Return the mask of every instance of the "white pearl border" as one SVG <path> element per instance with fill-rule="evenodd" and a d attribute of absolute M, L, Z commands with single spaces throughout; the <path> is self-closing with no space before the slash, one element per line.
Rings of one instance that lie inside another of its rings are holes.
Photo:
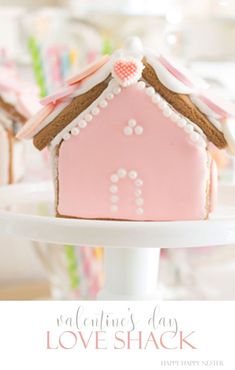
<path fill-rule="evenodd" d="M 51 145 L 52 146 L 58 145 L 63 140 L 68 141 L 72 136 L 79 135 L 91 122 L 92 124 L 93 117 L 99 115 L 102 110 L 106 108 L 111 100 L 121 93 L 122 88 L 115 80 L 111 80 L 106 90 L 83 112 L 77 117 L 67 126 L 52 140 Z M 180 128 L 182 128 L 188 135 L 192 143 L 203 147 L 207 147 L 207 140 L 202 130 L 195 124 L 179 113 L 159 94 L 155 90 L 152 86 L 148 86 L 143 80 L 137 81 L 137 88 L 144 91 L 151 100 L 153 104 L 157 105 L 162 112 L 164 116 L 168 118 Z M 130 130 L 126 131 L 126 135 L 128 136 L 132 134 L 131 127 L 127 126 Z M 75 127 L 79 130 L 74 130 Z"/>
<path fill-rule="evenodd" d="M 163 115 L 168 118 L 173 122 L 180 128 L 181 128 L 188 134 L 191 141 L 196 144 L 203 147 L 207 147 L 207 141 L 205 136 L 202 131 L 198 126 L 176 111 L 161 95 L 156 92 L 152 86 L 147 86 L 144 81 L 140 81 L 136 84 L 139 90 L 144 90 L 148 97 L 150 97 L 152 102 L 158 106 L 162 111 Z"/>
<path fill-rule="evenodd" d="M 110 205 L 110 211 L 112 212 L 116 212 L 119 210 L 118 203 L 119 202 L 118 191 L 119 189 L 118 184 L 120 180 L 127 178 L 132 181 L 133 181 L 134 187 L 134 191 L 136 207 L 136 214 L 141 216 L 144 212 L 144 208 L 143 207 L 144 203 L 144 199 L 142 195 L 142 191 L 143 181 L 139 176 L 137 171 L 132 169 L 128 171 L 127 169 L 123 168 L 119 168 L 117 171 L 110 176 L 110 185 L 109 190 L 111 194 L 110 199 L 111 204 Z"/>

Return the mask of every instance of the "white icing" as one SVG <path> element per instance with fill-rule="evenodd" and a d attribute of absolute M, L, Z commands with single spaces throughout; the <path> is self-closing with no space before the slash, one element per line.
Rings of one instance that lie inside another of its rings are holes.
<path fill-rule="evenodd" d="M 7 132 L 4 128 L 0 126 L 0 185 L 7 185 L 9 182 L 9 175 L 10 157 L 10 153 L 9 138 Z"/>
<path fill-rule="evenodd" d="M 74 137 L 75 136 L 79 135 L 80 131 L 78 127 L 74 127 L 71 131 L 71 133 Z"/>
<path fill-rule="evenodd" d="M 143 46 L 141 41 L 139 37 L 128 37 L 125 41 L 124 46 L 125 50 L 134 57 L 140 59 L 142 58 L 143 54 Z"/>
<path fill-rule="evenodd" d="M 136 135 L 142 135 L 144 130 L 142 126 L 137 126 L 137 128 L 136 126 L 134 130 Z"/>
<path fill-rule="evenodd" d="M 87 77 L 85 81 L 83 81 L 80 88 L 72 94 L 71 93 L 71 98 L 73 98 L 85 93 L 91 89 L 93 87 L 102 82 L 110 75 L 112 67 L 113 62 L 114 61 L 110 60 L 103 66 L 94 74 L 89 77 Z"/>
<path fill-rule="evenodd" d="M 119 190 L 118 189 L 117 185 L 114 185 L 110 186 L 110 191 L 111 193 L 115 193 Z"/>
<path fill-rule="evenodd" d="M 119 178 L 117 174 L 113 174 L 111 177 L 111 182 L 115 182 L 114 183 L 118 182 Z"/>
<path fill-rule="evenodd" d="M 152 66 L 162 84 L 172 91 L 178 93 L 184 94 L 188 94 L 192 93 L 192 88 L 189 87 L 185 85 L 170 73 L 157 59 L 155 55 L 150 55 L 150 54 L 145 56 L 148 63 Z"/>
<path fill-rule="evenodd" d="M 131 136 L 133 133 L 133 129 L 132 128 L 127 126 L 128 127 L 125 127 L 123 131 L 126 136 Z"/>
<path fill-rule="evenodd" d="M 132 170 L 128 173 L 128 177 L 133 180 L 135 180 L 136 179 L 138 175 L 136 171 Z"/>
<path fill-rule="evenodd" d="M 125 169 L 121 168 L 117 171 L 117 174 L 120 179 L 121 178 L 125 178 L 127 174 L 127 171 Z"/>
<path fill-rule="evenodd" d="M 132 128 L 134 128 L 136 126 L 137 122 L 135 119 L 130 119 L 128 122 L 128 126 Z"/>
<path fill-rule="evenodd" d="M 143 185 L 143 181 L 141 179 L 137 179 L 135 182 L 135 185 L 138 187 L 142 187 Z"/>
<path fill-rule="evenodd" d="M 87 122 L 85 120 L 81 120 L 78 124 L 79 127 L 82 128 L 82 129 L 87 127 Z"/>

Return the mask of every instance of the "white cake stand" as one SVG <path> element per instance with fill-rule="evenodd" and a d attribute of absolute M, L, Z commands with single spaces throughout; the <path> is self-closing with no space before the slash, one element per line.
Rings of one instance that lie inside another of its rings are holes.
<path fill-rule="evenodd" d="M 219 190 L 219 205 L 216 213 L 212 215 L 211 219 L 206 221 L 162 222 L 131 222 L 109 221 L 78 220 L 39 216 L 18 211 L 21 205 L 31 204 L 38 205 L 41 201 L 53 203 L 53 189 L 51 183 L 42 183 L 38 184 L 23 184 L 4 187 L 0 188 L 0 233 L 22 237 L 34 241 L 50 243 L 94 246 L 101 245 L 105 247 L 105 260 L 104 264 L 105 274 L 105 281 L 103 290 L 99 294 L 99 299 L 157 299 L 157 280 L 160 248 L 182 248 L 213 246 L 221 246 L 235 244 L 235 186 L 221 186 Z"/>

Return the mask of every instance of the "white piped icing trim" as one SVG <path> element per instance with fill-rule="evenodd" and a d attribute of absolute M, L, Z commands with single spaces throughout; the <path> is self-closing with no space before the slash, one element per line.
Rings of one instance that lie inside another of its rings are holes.
<path fill-rule="evenodd" d="M 69 96 L 72 98 L 76 97 L 83 94 L 87 92 L 92 88 L 98 84 L 103 82 L 110 74 L 112 69 L 113 60 L 112 59 L 109 61 L 104 65 L 93 75 L 90 75 L 92 76 L 86 78 L 85 82 L 82 82 L 81 87 Z"/>
<path fill-rule="evenodd" d="M 164 66 L 160 63 L 155 55 L 147 54 L 146 57 L 147 62 L 152 66 L 162 84 L 168 88 L 172 91 L 183 94 L 188 94 L 192 93 L 192 88 L 189 87 L 185 85 L 180 81 L 164 68 Z"/>
<path fill-rule="evenodd" d="M 86 126 L 81 127 L 81 121 L 82 121 L 86 120 L 87 124 L 91 124 L 94 114 L 93 110 L 94 111 L 95 109 L 95 116 L 97 116 L 101 111 L 101 110 L 106 108 L 110 100 L 108 100 L 108 95 L 112 94 L 113 96 L 118 95 L 121 91 L 121 89 L 119 85 L 113 80 L 111 80 L 108 86 L 94 102 L 78 116 L 57 135 L 51 142 L 51 146 L 53 146 L 58 145 L 65 136 L 65 140 L 68 140 L 71 136 L 71 135 L 68 137 L 67 133 L 71 134 L 71 131 L 74 127 L 78 127 L 82 129 L 84 129 Z"/>
<path fill-rule="evenodd" d="M 51 145 L 54 146 L 59 144 L 63 140 L 68 141 L 72 136 L 80 134 L 87 125 L 83 124 L 84 120 L 88 124 L 92 124 L 92 119 L 94 115 L 92 112 L 95 110 L 95 117 L 101 110 L 106 108 L 109 102 L 108 96 L 113 93 L 113 98 L 117 95 L 121 93 L 122 88 L 118 86 L 116 81 L 111 80 L 108 86 L 96 100 L 85 110 L 68 125 L 52 140 Z M 148 85 L 143 81 L 139 81 L 136 85 L 138 89 L 143 90 L 150 99 L 155 104 L 161 109 L 164 116 L 168 118 L 187 133 L 190 140 L 195 144 L 205 147 L 207 144 L 207 138 L 199 127 L 176 111 L 175 111 L 173 107 L 153 89 L 150 90 Z M 124 134 L 130 137 L 133 133 L 133 129 L 129 124 L 124 129 Z M 135 134 L 140 135 L 143 133 L 143 127 L 139 125 L 135 127 Z M 81 130 L 72 130 L 77 127 Z M 131 125 L 135 122 L 131 120 Z M 97 107 L 99 111 L 96 110 Z"/>
<path fill-rule="evenodd" d="M 111 184 L 109 188 L 110 194 L 111 192 L 110 200 L 111 204 L 110 207 L 110 211 L 114 213 L 118 211 L 119 210 L 118 201 L 119 203 L 119 198 L 117 194 L 119 189 L 118 185 L 120 180 L 127 178 L 133 181 L 134 188 L 134 192 L 136 208 L 136 214 L 141 216 L 144 212 L 143 204 L 144 206 L 144 200 L 142 194 L 142 190 L 138 188 L 143 186 L 143 181 L 139 176 L 137 171 L 136 170 L 132 170 L 128 171 L 128 170 L 124 168 L 121 168 L 116 171 L 117 172 L 112 174 L 110 178 Z"/>

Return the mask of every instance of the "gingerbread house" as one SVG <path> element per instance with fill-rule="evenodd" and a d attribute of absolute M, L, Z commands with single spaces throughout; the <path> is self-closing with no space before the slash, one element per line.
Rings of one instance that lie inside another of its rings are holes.
<path fill-rule="evenodd" d="M 46 98 L 41 102 L 44 106 L 40 112 L 28 122 L 19 135 L 20 138 L 32 138 L 36 147 L 40 150 L 49 146 L 53 160 L 56 198 L 56 213 L 58 217 L 67 217 L 89 219 L 134 220 L 150 221 L 207 219 L 215 204 L 217 183 L 216 167 L 207 148 L 210 141 L 219 148 L 229 147 L 231 151 L 235 150 L 233 117 L 235 113 L 235 106 L 213 95 L 205 82 L 193 75 L 187 70 L 163 56 L 143 48 L 139 39 L 133 38 L 127 40 L 124 48 L 116 51 L 111 57 L 106 56 L 84 69 L 80 74 L 69 80 L 64 88 L 52 96 Z"/>
<path fill-rule="evenodd" d="M 16 134 L 22 127 L 27 120 L 38 110 L 39 106 L 37 99 L 37 89 L 20 78 L 14 67 L 1 66 L 0 69 L 0 185 L 7 185 L 22 179 L 24 175 L 25 166 L 24 161 L 24 143 L 17 139 L 16 138 Z"/>

